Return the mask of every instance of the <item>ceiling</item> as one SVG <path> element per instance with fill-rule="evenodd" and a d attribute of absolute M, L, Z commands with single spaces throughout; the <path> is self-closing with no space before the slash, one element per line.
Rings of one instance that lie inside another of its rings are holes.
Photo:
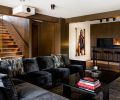
<path fill-rule="evenodd" d="M 7 7 L 12 7 L 12 8 L 17 6 L 21 4 L 31 6 L 36 8 L 36 12 L 38 13 L 52 16 L 57 17 L 69 18 L 79 16 L 87 15 L 91 14 L 104 12 L 118 10 L 120 9 L 120 0 L 25 0 L 24 2 L 19 0 L 0 0 L 0 5 L 9 6 Z M 52 11 L 50 6 L 51 4 L 55 4 L 56 6 L 57 7 L 53 10 Z"/>

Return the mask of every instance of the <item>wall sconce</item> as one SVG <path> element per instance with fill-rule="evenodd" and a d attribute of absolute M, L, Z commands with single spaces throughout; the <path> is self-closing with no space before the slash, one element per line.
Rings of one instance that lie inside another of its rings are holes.
<path fill-rule="evenodd" d="M 106 22 L 110 21 L 109 20 L 109 18 L 106 18 Z"/>
<path fill-rule="evenodd" d="M 101 24 L 102 23 L 102 19 L 100 19 Z"/>
<path fill-rule="evenodd" d="M 113 18 L 113 21 L 116 21 L 116 18 Z"/>
<path fill-rule="evenodd" d="M 56 6 L 54 5 L 56 4 L 51 4 L 51 10 L 54 10 Z"/>

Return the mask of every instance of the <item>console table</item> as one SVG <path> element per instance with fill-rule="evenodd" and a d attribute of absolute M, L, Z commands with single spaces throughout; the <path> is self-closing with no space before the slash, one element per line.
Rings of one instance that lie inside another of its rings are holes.
<path fill-rule="evenodd" d="M 109 64 L 109 62 L 117 62 L 120 63 L 120 47 L 104 48 L 101 48 L 93 47 L 92 50 L 91 54 L 92 53 L 93 64 L 96 65 L 97 64 L 97 60 L 106 61 L 108 62 L 108 66 Z"/>

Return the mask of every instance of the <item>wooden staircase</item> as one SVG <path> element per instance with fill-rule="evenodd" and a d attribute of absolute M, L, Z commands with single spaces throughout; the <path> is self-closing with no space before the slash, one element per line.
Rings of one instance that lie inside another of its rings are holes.
<path fill-rule="evenodd" d="M 23 57 L 21 50 L 20 50 L 15 42 L 12 38 L 10 34 L 11 33 L 8 33 L 7 29 L 5 27 L 0 20 L 0 58 L 4 58 L 2 59 L 6 58 L 10 58 Z"/>

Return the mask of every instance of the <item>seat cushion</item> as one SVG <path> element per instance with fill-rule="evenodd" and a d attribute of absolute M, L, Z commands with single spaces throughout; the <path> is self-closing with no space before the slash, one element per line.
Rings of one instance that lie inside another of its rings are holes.
<path fill-rule="evenodd" d="M 21 83 L 23 84 L 16 85 L 17 93 L 18 91 L 19 100 L 69 100 L 67 98 L 60 96 L 56 94 L 50 92 L 46 90 L 32 84 L 25 82 L 27 83 Z"/>
<path fill-rule="evenodd" d="M 53 68 L 51 69 L 47 69 L 46 71 L 50 72 L 52 75 L 53 80 L 61 78 L 60 79 L 68 78 L 70 73 L 69 69 L 67 68 Z"/>
<path fill-rule="evenodd" d="M 26 83 L 19 84 L 15 86 L 18 94 L 19 100 L 32 100 L 30 99 L 35 100 L 33 99 L 40 95 L 47 93 L 49 91 L 47 91 L 32 84 L 25 82 Z"/>
<path fill-rule="evenodd" d="M 39 71 L 39 68 L 37 63 L 36 58 L 23 58 L 23 62 L 24 70 L 26 73 L 37 71 Z"/>
<path fill-rule="evenodd" d="M 39 69 L 44 70 L 42 69 L 47 69 L 54 68 L 54 64 L 53 60 L 51 56 L 39 56 L 38 58 L 37 56 L 37 61 L 39 68 Z"/>

